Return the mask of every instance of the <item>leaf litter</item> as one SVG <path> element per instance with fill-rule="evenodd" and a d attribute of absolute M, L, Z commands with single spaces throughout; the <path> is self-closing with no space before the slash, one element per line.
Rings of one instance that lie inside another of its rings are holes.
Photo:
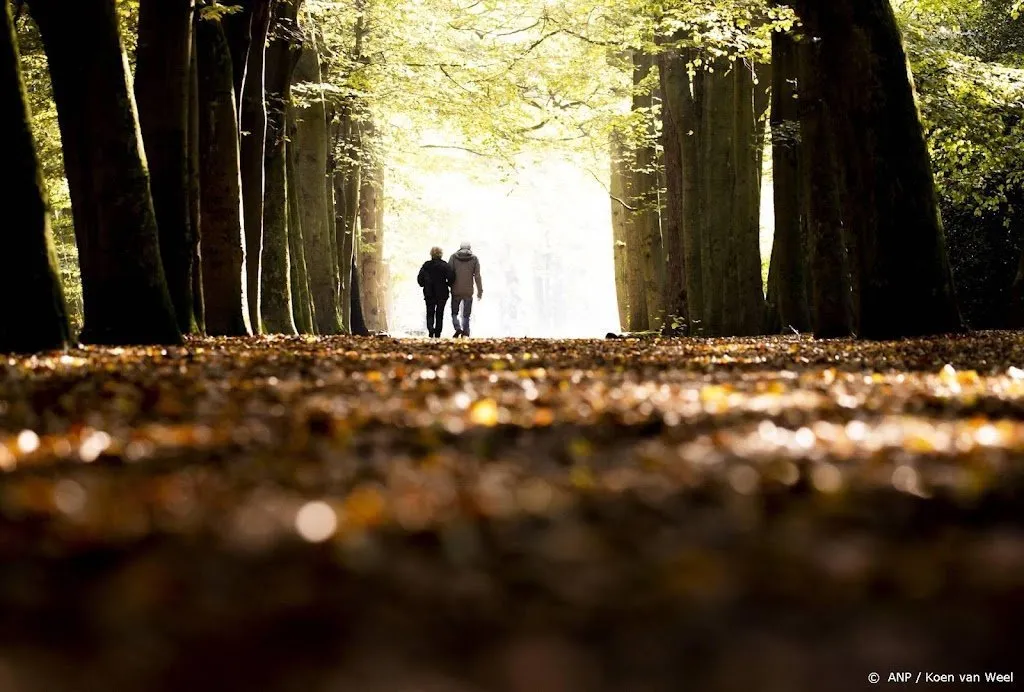
<path fill-rule="evenodd" d="M 861 689 L 868 671 L 1012 663 L 1024 604 L 1024 529 L 1021 510 L 1024 451 L 1024 336 L 999 332 L 897 343 L 819 342 L 804 338 L 565 341 L 515 340 L 432 341 L 343 338 L 202 339 L 174 349 L 92 348 L 0 361 L 0 686 L 5 690 L 493 690 L 516 692 L 619 690 Z"/>

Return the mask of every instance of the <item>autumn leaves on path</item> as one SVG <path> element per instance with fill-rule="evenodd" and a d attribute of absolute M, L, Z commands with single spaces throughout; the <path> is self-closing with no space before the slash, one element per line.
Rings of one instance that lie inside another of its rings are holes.
<path fill-rule="evenodd" d="M 384 338 L 200 340 L 175 349 L 92 349 L 0 361 L 0 653 L 0 670 L 24 690 L 58 689 L 85 665 L 101 689 L 238 689 L 250 677 L 266 690 L 289 689 L 300 654 L 310 690 L 675 690 L 684 679 L 703 689 L 807 689 L 860 689 L 867 673 L 883 665 L 997 664 L 1021 628 L 1011 617 L 1024 589 L 1024 529 L 1020 521 L 1024 434 L 1024 339 L 1008 332 L 884 345 L 804 340 L 409 341 Z M 212 677 L 199 654 L 232 663 Z"/>

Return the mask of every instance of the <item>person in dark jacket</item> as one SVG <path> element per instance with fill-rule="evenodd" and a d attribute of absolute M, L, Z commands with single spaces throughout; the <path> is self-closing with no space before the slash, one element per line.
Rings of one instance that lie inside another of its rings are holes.
<path fill-rule="evenodd" d="M 423 289 L 424 298 L 426 305 L 427 325 L 429 336 L 433 338 L 440 338 L 443 325 L 443 318 L 445 306 L 448 300 L 449 292 L 455 277 L 454 272 L 448 263 L 443 260 L 443 250 L 438 247 L 433 247 L 430 253 L 432 258 L 423 264 L 418 275 L 418 283 Z"/>
<path fill-rule="evenodd" d="M 473 304 L 473 289 L 475 284 L 477 291 L 477 300 L 482 299 L 483 293 L 479 259 L 472 253 L 470 242 L 463 242 L 459 251 L 452 255 L 448 263 L 454 273 L 451 286 L 452 300 L 452 314 L 456 337 L 470 337 L 470 320 Z M 462 313 L 461 324 L 459 318 L 460 308 Z"/>

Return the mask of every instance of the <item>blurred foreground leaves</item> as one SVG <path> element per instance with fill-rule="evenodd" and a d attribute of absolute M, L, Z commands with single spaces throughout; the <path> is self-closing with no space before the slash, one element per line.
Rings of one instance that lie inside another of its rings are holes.
<path fill-rule="evenodd" d="M 974 336 L 884 344 L 803 340 L 401 341 L 386 338 L 200 340 L 179 349 L 87 349 L 0 363 L 0 690 L 284 690 L 586 692 L 593 690 L 862 690 L 868 671 L 1010 665 L 1024 607 L 1024 337 L 1004 332 Z"/>

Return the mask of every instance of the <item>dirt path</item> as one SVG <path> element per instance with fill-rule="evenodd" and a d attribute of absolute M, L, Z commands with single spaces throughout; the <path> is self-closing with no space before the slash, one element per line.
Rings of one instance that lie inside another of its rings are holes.
<path fill-rule="evenodd" d="M 1024 335 L 991 333 L 955 339 L 866 345 L 805 340 L 403 341 L 384 339 L 196 341 L 183 350 L 83 350 L 0 362 L 0 692 L 269 691 L 352 692 L 625 692 L 869 690 L 868 673 L 901 671 L 1024 673 L 1024 656 Z"/>

